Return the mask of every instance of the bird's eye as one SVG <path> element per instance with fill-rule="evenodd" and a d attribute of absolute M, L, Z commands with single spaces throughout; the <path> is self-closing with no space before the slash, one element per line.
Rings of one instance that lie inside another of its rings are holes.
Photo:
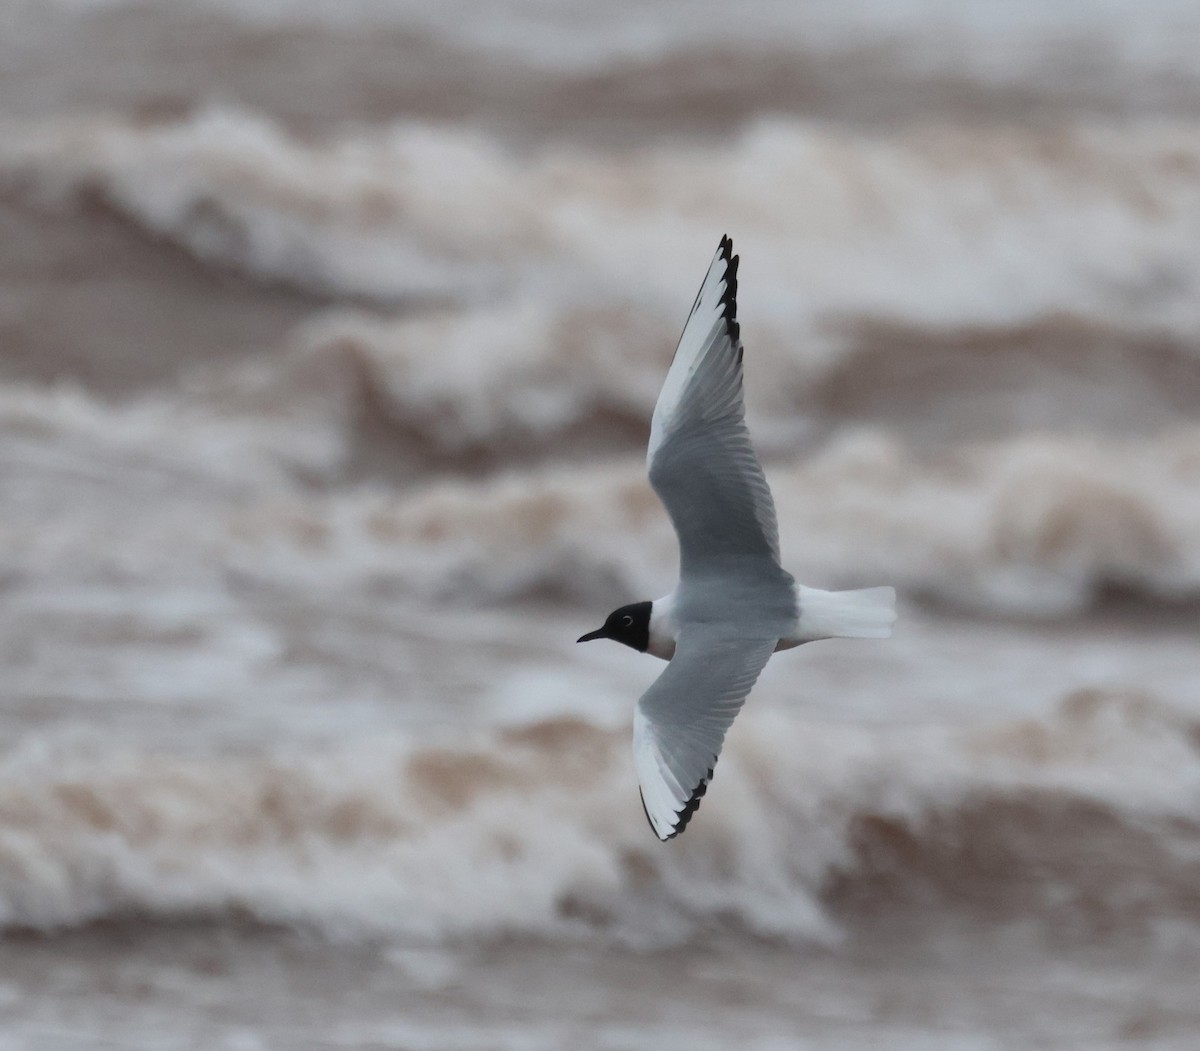
<path fill-rule="evenodd" d="M 633 617 L 627 614 L 622 617 L 622 626 L 628 627 L 633 625 Z"/>

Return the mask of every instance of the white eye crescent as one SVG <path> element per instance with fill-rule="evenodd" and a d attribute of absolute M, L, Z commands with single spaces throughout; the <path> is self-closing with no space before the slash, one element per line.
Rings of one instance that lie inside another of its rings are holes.
<path fill-rule="evenodd" d="M 630 615 L 624 615 L 622 618 L 622 626 L 631 626 L 633 623 L 633 617 Z"/>

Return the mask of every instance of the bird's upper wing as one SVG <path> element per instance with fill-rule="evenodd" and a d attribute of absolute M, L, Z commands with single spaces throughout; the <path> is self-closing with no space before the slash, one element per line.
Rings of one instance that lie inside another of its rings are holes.
<path fill-rule="evenodd" d="M 654 411 L 647 457 L 650 481 L 668 511 L 680 540 L 682 579 L 698 568 L 727 556 L 760 556 L 779 563 L 778 534 L 773 500 L 744 421 L 742 355 L 736 311 L 738 257 L 732 254 L 731 239 L 723 237 L 686 323 Z"/>
<path fill-rule="evenodd" d="M 777 639 L 751 639 L 732 637 L 713 627 L 699 625 L 684 627 L 677 642 L 675 656 L 638 702 L 634 717 L 633 752 L 645 812 L 654 832 L 665 841 L 683 830 L 707 789 L 726 733 L 774 649 Z"/>

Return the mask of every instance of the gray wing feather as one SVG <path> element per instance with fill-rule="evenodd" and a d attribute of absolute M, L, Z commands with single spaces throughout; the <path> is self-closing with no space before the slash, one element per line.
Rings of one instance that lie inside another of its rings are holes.
<path fill-rule="evenodd" d="M 654 414 L 647 457 L 651 484 L 667 509 L 680 539 L 681 574 L 684 578 L 726 556 L 755 556 L 779 564 L 778 532 L 773 499 L 744 421 L 742 352 L 736 315 L 737 261 L 728 238 L 723 238 L 682 334 Z"/>
<path fill-rule="evenodd" d="M 670 839 L 683 830 L 707 788 L 728 729 L 772 653 L 778 640 L 729 637 L 711 628 L 695 627 L 685 629 L 677 642 L 676 653 L 664 671 L 640 699 L 635 713 L 633 749 L 647 819 L 660 839 Z"/>

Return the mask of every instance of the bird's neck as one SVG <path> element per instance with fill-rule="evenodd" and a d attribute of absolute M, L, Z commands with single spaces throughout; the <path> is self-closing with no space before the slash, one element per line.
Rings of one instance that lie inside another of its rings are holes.
<path fill-rule="evenodd" d="M 665 660 L 670 660 L 674 654 L 677 634 L 677 625 L 674 614 L 674 591 L 672 593 L 652 602 L 649 626 L 649 644 L 646 652 Z"/>

